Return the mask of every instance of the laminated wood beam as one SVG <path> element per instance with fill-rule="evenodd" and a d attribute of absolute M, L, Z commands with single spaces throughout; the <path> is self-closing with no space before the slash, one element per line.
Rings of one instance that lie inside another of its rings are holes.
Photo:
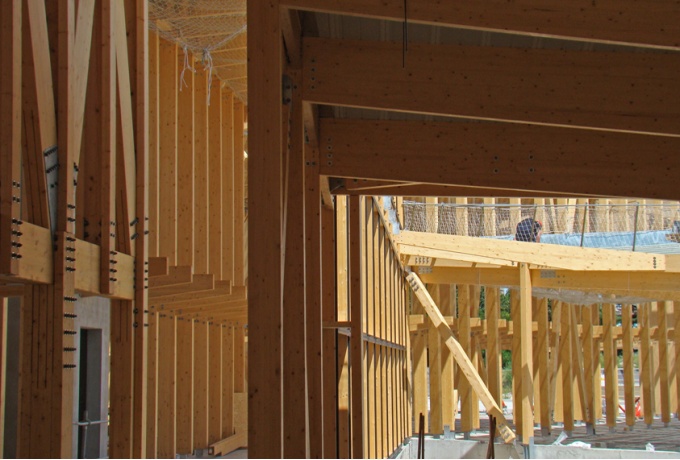
<path fill-rule="evenodd" d="M 485 196 L 491 193 L 482 188 L 493 188 L 493 194 L 526 195 L 529 189 L 556 194 L 647 196 L 653 198 L 680 199 L 674 188 L 673 177 L 669 172 L 659 174 L 659 165 L 675 168 L 679 162 L 668 153 L 677 150 L 680 141 L 678 137 L 651 136 L 633 133 L 588 130 L 509 123 L 386 121 L 320 119 L 320 148 L 333 155 L 330 161 L 320 162 L 320 172 L 324 175 L 347 178 L 344 183 L 360 192 L 367 187 L 378 187 L 370 182 L 364 185 L 359 179 L 394 181 L 423 184 L 404 187 L 405 191 L 377 189 L 384 193 L 394 191 L 398 194 L 428 192 L 426 186 L 434 187 L 433 192 L 443 195 Z M 640 177 L 656 178 L 653 184 L 641 185 Z M 444 184 L 461 188 L 443 189 L 430 184 Z M 589 149 L 589 145 L 599 145 L 596 153 Z M 427 155 L 417 154 L 427 148 Z"/>
<path fill-rule="evenodd" d="M 353 0 L 349 1 L 299 0 L 283 0 L 282 5 L 289 8 L 333 14 L 376 18 L 401 22 L 407 17 L 409 22 L 443 26 L 499 31 L 531 36 L 550 36 L 580 41 L 614 43 L 619 43 L 651 48 L 676 49 L 680 46 L 677 9 L 671 0 L 656 3 L 652 9 L 629 1 L 624 3 L 611 0 L 596 5 L 584 0 L 555 6 L 548 9 L 541 2 L 507 3 L 495 0 L 487 5 L 481 5 L 473 0 L 468 0 L 451 5 L 445 5 L 424 0 L 416 0 L 409 2 L 405 12 L 403 3 L 398 0 Z"/>
<path fill-rule="evenodd" d="M 305 100 L 314 103 L 454 116 L 486 120 L 495 120 L 678 136 L 680 132 L 674 108 L 680 94 L 670 82 L 680 73 L 680 65 L 672 55 L 625 52 L 604 52 L 488 47 L 411 43 L 408 50 L 408 59 L 402 64 L 402 43 L 316 38 L 303 38 L 304 55 L 303 74 Z M 504 76 L 503 85 L 496 84 L 499 74 Z M 480 104 L 479 100 L 493 100 L 494 104 Z"/>
<path fill-rule="evenodd" d="M 645 303 L 638 306 L 638 328 L 640 329 L 639 346 L 639 354 L 640 387 L 642 407 L 643 411 L 644 422 L 649 428 L 653 422 L 654 410 L 654 394 L 652 384 L 653 373 L 652 354 L 652 348 L 650 336 L 651 323 L 650 318 L 651 303 Z"/>
<path fill-rule="evenodd" d="M 594 271 L 581 272 L 569 270 L 532 269 L 533 287 L 575 289 L 631 290 L 641 292 L 649 291 L 650 295 L 655 291 L 680 291 L 680 281 L 675 273 L 639 272 Z M 470 284 L 511 287 L 520 285 L 516 270 L 509 268 L 479 268 L 433 267 L 430 273 L 420 273 L 423 282 L 445 284 L 456 280 Z"/>
<path fill-rule="evenodd" d="M 157 445 L 158 413 L 159 401 L 158 397 L 159 387 L 158 360 L 159 352 L 158 348 L 159 340 L 158 330 L 159 320 L 159 315 L 152 312 L 148 318 L 148 325 L 147 348 L 148 352 L 147 363 L 147 374 L 148 378 L 147 385 L 146 411 L 147 415 L 146 436 L 147 441 L 146 446 L 146 458 L 157 458 Z"/>
<path fill-rule="evenodd" d="M 626 423 L 627 427 L 634 427 L 636 418 L 635 409 L 635 392 L 633 350 L 632 306 L 633 305 L 622 305 L 622 315 L 621 313 L 623 334 L 622 340 L 623 356 L 624 390 L 624 399 Z"/>
<path fill-rule="evenodd" d="M 232 323 L 222 325 L 222 370 L 223 374 L 222 381 L 222 438 L 229 437 L 234 434 L 234 416 L 233 412 L 234 386 L 234 329 Z"/>
<path fill-rule="evenodd" d="M 534 401 L 538 400 L 540 404 L 535 403 L 536 407 L 540 405 L 540 409 L 536 409 L 537 417 L 540 421 L 542 435 L 549 435 L 552 423 L 550 405 L 551 373 L 549 367 L 550 324 L 548 320 L 548 304 L 547 299 L 538 299 L 536 308 L 537 324 L 537 330 L 534 356 L 536 356 L 534 364 L 534 368 L 538 370 L 538 378 L 534 393 Z M 491 330 L 491 324 L 489 324 L 489 330 Z"/>
<path fill-rule="evenodd" d="M 148 263 L 149 277 L 153 277 L 160 276 L 169 275 L 168 257 L 149 257 Z"/>
<path fill-rule="evenodd" d="M 171 266 L 177 265 L 177 227 L 178 223 L 177 214 L 177 170 L 178 166 L 177 151 L 177 136 L 178 78 L 178 49 L 176 44 L 160 40 L 159 47 L 159 75 L 163 76 L 158 82 L 159 112 L 158 118 L 159 128 L 159 169 L 158 174 L 159 188 L 158 192 L 159 208 L 159 226 L 158 230 L 159 256 L 167 257 Z"/>
<path fill-rule="evenodd" d="M 643 271 L 665 271 L 665 259 L 657 255 L 590 248 L 581 248 L 535 243 L 530 244 L 518 241 L 507 241 L 450 235 L 429 234 L 405 231 L 393 237 L 396 243 L 452 252 L 525 263 L 570 270 L 596 270 L 629 271 L 631 266 Z"/>
<path fill-rule="evenodd" d="M 238 308 L 243 308 L 247 307 L 247 299 L 240 299 L 236 300 L 214 300 L 209 302 L 196 304 L 189 302 L 167 306 L 163 305 L 160 310 L 162 311 L 173 312 L 179 315 L 194 314 L 212 312 L 218 312 L 224 310 L 232 311 Z"/>
<path fill-rule="evenodd" d="M 659 362 L 657 371 L 659 375 L 660 403 L 661 420 L 665 424 L 670 423 L 671 413 L 671 405 L 669 365 L 669 349 L 667 337 L 667 329 L 668 317 L 667 310 L 670 309 L 670 302 L 660 302 L 658 312 L 658 334 L 657 338 L 658 356 Z"/>
<path fill-rule="evenodd" d="M 175 316 L 157 315 L 159 323 L 158 342 L 158 380 L 163 383 L 158 385 L 158 400 L 164 402 L 158 405 L 157 442 L 158 447 L 157 452 L 159 457 L 173 457 L 177 452 L 176 426 L 177 422 L 177 405 L 176 401 L 177 391 L 177 333 L 177 322 Z"/>
<path fill-rule="evenodd" d="M 149 289 L 153 292 L 157 288 L 158 288 L 180 284 L 184 284 L 191 283 L 192 279 L 192 266 L 170 266 L 167 275 L 163 275 L 150 277 L 149 284 Z"/>
<path fill-rule="evenodd" d="M 194 192 L 193 211 L 194 267 L 196 273 L 204 274 L 209 272 L 209 203 L 208 188 L 209 184 L 208 159 L 208 112 L 207 99 L 208 71 L 199 72 L 194 77 L 195 88 L 194 101 Z"/>
<path fill-rule="evenodd" d="M 680 302 L 673 302 L 673 307 L 674 329 L 673 334 L 674 342 L 674 351 L 675 355 L 673 358 L 675 363 L 674 370 L 674 376 L 676 387 L 676 391 L 675 400 L 676 404 L 675 409 L 676 414 L 680 413 Z"/>
<path fill-rule="evenodd" d="M 338 367 L 339 348 L 341 341 L 334 330 L 328 330 L 324 328 L 322 332 L 322 356 L 326 358 L 322 360 L 323 422 L 323 458 L 338 458 L 338 441 L 339 431 L 338 427 L 339 413 L 339 391 L 340 381 Z M 335 254 L 336 250 L 335 208 L 322 208 L 321 215 L 321 319 L 324 323 L 337 320 Z M 344 352 L 342 356 L 344 361 Z"/>
<path fill-rule="evenodd" d="M 235 154 L 234 143 L 234 94 L 225 87 L 222 91 L 221 115 L 222 131 L 222 177 L 221 181 L 222 213 L 222 247 L 223 251 L 222 258 L 222 270 L 223 280 L 234 280 L 234 230 L 235 226 L 234 219 L 235 206 L 234 195 Z"/>
<path fill-rule="evenodd" d="M 159 91 L 161 74 L 160 73 L 160 57 L 159 34 L 149 33 L 148 38 L 149 47 L 148 78 L 148 122 L 149 126 L 148 133 L 148 216 L 149 234 L 148 243 L 150 257 L 157 257 L 159 253 L 159 213 L 160 203 L 159 199 L 160 143 L 160 125 L 159 120 L 160 110 L 160 102 Z"/>
<path fill-rule="evenodd" d="M 152 306 L 169 306 L 175 304 L 182 304 L 191 301 L 205 302 L 214 298 L 215 301 L 222 301 L 240 299 L 245 299 L 246 293 L 245 287 L 232 287 L 229 282 L 221 281 L 216 281 L 214 289 L 206 291 L 189 292 L 178 294 L 163 296 L 154 296 L 150 297 Z"/>
<path fill-rule="evenodd" d="M 222 410 L 223 376 L 222 337 L 224 329 L 220 324 L 209 323 L 209 344 L 208 365 L 209 371 L 208 422 L 208 436 L 210 445 L 216 442 L 222 437 Z"/>
<path fill-rule="evenodd" d="M 603 333 L 604 335 L 602 343 L 605 367 L 605 392 L 606 414 L 606 424 L 610 429 L 615 428 L 617 415 L 619 411 L 618 394 L 618 379 L 617 364 L 615 344 L 612 333 L 612 329 L 615 324 L 615 313 L 613 304 L 602 304 Z"/>
<path fill-rule="evenodd" d="M 208 124 L 208 177 L 209 189 L 208 193 L 209 205 L 209 229 L 208 233 L 209 243 L 208 255 L 209 259 L 209 268 L 208 272 L 214 274 L 217 280 L 224 279 L 222 272 L 223 259 L 223 225 L 222 178 L 223 162 L 222 131 L 222 104 L 223 100 L 221 85 L 215 84 L 211 89 Z"/>
<path fill-rule="evenodd" d="M 563 194 L 556 192 L 547 192 L 527 191 L 514 189 L 490 188 L 475 186 L 448 185 L 422 182 L 403 182 L 384 180 L 375 180 L 358 177 L 345 178 L 329 177 L 329 193 L 337 195 L 352 195 L 356 194 L 363 195 L 368 192 L 394 196 L 461 196 L 482 197 L 486 196 L 501 197 L 518 197 L 554 196 Z M 360 176 L 366 174 L 362 172 Z"/>
<path fill-rule="evenodd" d="M 366 289 L 365 284 L 362 280 L 362 257 L 366 257 L 362 252 L 363 242 L 361 236 L 361 231 L 365 226 L 361 216 L 361 197 L 350 197 L 348 205 L 349 210 L 348 227 L 348 246 L 349 270 L 348 279 L 350 288 L 349 297 L 349 317 L 353 339 L 350 337 L 350 392 L 351 396 L 350 409 L 351 443 L 351 458 L 361 458 L 365 457 L 364 447 L 368 441 L 364 439 L 364 419 L 363 396 L 365 392 L 363 363 L 365 354 L 365 345 L 363 340 L 359 340 L 365 327 L 363 317 L 362 298 L 362 287 Z"/>
<path fill-rule="evenodd" d="M 233 218 L 234 222 L 234 271 L 233 286 L 244 286 L 246 282 L 245 267 L 251 267 L 247 264 L 244 250 L 245 227 L 245 208 L 246 188 L 244 182 L 245 177 L 244 142 L 244 123 L 245 111 L 243 103 L 235 101 L 234 106 L 234 210 Z M 254 190 L 251 182 L 251 174 L 248 174 L 249 183 L 247 189 L 249 193 L 248 197 L 249 209 L 253 209 L 252 200 L 254 196 Z M 251 122 L 249 134 L 249 152 L 251 152 L 253 147 L 252 127 L 255 123 Z M 252 157 L 249 153 L 248 167 L 251 172 L 256 167 Z M 251 111 L 252 98 L 248 107 L 248 119 L 253 120 Z M 248 225 L 249 230 L 255 223 L 251 221 Z M 253 259 L 249 254 L 248 263 Z M 266 207 L 271 203 L 267 202 Z"/>
<path fill-rule="evenodd" d="M 191 292 L 204 291 L 209 291 L 213 290 L 215 286 L 214 281 L 214 276 L 211 274 L 205 274 L 192 275 L 192 280 L 188 283 L 183 283 L 159 287 L 154 288 L 153 292 L 159 296 L 166 296 Z"/>
<path fill-rule="evenodd" d="M 183 90 L 178 92 L 177 99 L 177 208 L 177 265 L 193 266 L 195 259 L 194 241 L 196 208 L 195 199 L 195 154 L 196 148 L 195 137 L 196 102 L 197 82 L 202 78 L 193 71 L 184 72 L 183 79 L 178 83 Z M 182 50 L 177 47 L 178 61 L 182 59 Z M 187 58 L 193 63 L 193 55 Z"/>
<path fill-rule="evenodd" d="M 194 419 L 195 415 L 194 406 L 195 361 L 196 333 L 195 329 L 196 323 L 193 319 L 184 319 L 177 317 L 176 322 L 176 387 L 176 413 L 174 414 L 176 431 L 176 452 L 180 454 L 187 454 L 193 452 L 194 446 Z"/>
<path fill-rule="evenodd" d="M 226 455 L 242 447 L 247 447 L 247 432 L 238 432 L 210 445 L 210 454 L 217 456 Z"/>
<path fill-rule="evenodd" d="M 209 445 L 209 434 L 208 430 L 209 412 L 209 373 L 210 369 L 209 364 L 209 323 L 205 320 L 194 321 L 194 351 L 193 372 L 194 386 L 192 391 L 193 395 L 193 447 L 192 451 L 205 448 Z"/>
<path fill-rule="evenodd" d="M 20 259 L 13 256 L 16 241 L 14 233 L 20 230 L 16 222 L 21 216 L 21 192 L 22 182 L 21 178 L 22 130 L 22 44 L 22 28 L 22 14 L 23 2 L 15 0 L 5 5 L 0 16 L 0 35 L 6 46 L 0 47 L 0 64 L 6 73 L 0 83 L 0 108 L 2 115 L 2 123 L 0 123 L 0 180 L 0 249 L 0 273 L 10 275 L 17 274 Z"/>
<path fill-rule="evenodd" d="M 283 121 L 285 168 L 284 184 L 285 189 L 283 205 L 283 226 L 285 230 L 283 253 L 283 321 L 283 434 L 283 457 L 301 457 L 309 456 L 310 438 L 310 426 L 306 420 L 310 414 L 307 351 L 307 343 L 310 339 L 306 313 L 308 302 L 306 295 L 307 281 L 305 235 L 305 193 L 304 154 L 302 140 L 301 102 L 293 90 L 292 101 L 283 108 Z M 292 74 L 291 85 L 295 85 L 296 74 Z"/>
<path fill-rule="evenodd" d="M 506 443 L 510 443 L 515 439 L 515 435 L 509 427 L 508 423 L 499 407 L 494 400 L 481 378 L 449 328 L 446 324 L 438 308 L 430 296 L 422 283 L 416 274 L 412 273 L 407 276 L 407 280 L 416 295 L 447 345 L 452 352 L 460 369 L 477 392 L 488 413 L 496 417 L 499 431 Z"/>

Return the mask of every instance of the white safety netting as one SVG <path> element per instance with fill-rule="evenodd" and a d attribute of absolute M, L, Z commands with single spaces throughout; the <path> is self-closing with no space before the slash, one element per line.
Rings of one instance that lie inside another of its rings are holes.
<path fill-rule="evenodd" d="M 443 203 L 434 204 L 404 201 L 404 230 L 445 234 L 506 239 L 514 239 L 520 222 L 539 222 L 541 229 L 540 243 L 664 253 L 680 253 L 680 207 L 679 203 L 665 204 L 649 204 L 639 203 L 615 204 L 545 205 L 461 204 Z"/>
<path fill-rule="evenodd" d="M 231 88 L 240 99 L 246 102 L 246 94 L 245 67 L 247 63 L 247 55 L 245 39 L 247 29 L 246 8 L 246 0 L 149 0 L 149 27 L 167 40 L 175 42 L 189 54 L 200 60 L 206 70 L 214 73 Z M 193 70 L 192 63 L 187 66 Z"/>

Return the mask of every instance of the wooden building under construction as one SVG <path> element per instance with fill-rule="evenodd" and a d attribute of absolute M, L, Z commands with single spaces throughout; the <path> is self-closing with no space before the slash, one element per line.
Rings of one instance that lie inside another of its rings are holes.
<path fill-rule="evenodd" d="M 680 168 L 680 4 L 675 0 L 559 1 L 309 0 L 6 0 L 0 11 L 0 375 L 0 451 L 5 457 L 134 458 L 225 454 L 246 446 L 250 457 L 374 458 L 395 455 L 419 430 L 432 435 L 455 432 L 465 439 L 496 422 L 498 443 L 543 444 L 584 427 L 591 440 L 651 426 L 657 438 L 677 438 L 680 391 L 680 215 L 677 181 Z M 526 219 L 541 226 L 542 236 L 534 242 L 514 241 L 517 224 Z M 659 442 L 667 449 L 680 451 L 680 442 Z"/>

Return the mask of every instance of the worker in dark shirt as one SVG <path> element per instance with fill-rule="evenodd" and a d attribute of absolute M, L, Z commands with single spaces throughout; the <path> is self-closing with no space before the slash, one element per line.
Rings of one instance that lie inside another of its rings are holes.
<path fill-rule="evenodd" d="M 532 218 L 526 218 L 518 223 L 516 228 L 515 239 L 517 241 L 536 242 L 540 242 L 542 231 L 542 223 L 539 221 Z"/>

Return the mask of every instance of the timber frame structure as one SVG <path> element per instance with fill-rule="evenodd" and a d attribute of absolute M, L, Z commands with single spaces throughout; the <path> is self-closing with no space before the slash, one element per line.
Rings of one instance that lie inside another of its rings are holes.
<path fill-rule="evenodd" d="M 623 354 L 625 424 L 635 426 L 634 348 L 639 349 L 641 415 L 649 426 L 657 413 L 667 425 L 680 406 L 680 259 L 674 255 L 616 251 L 403 231 L 403 197 L 426 197 L 426 202 L 557 203 L 564 201 L 648 200 L 677 207 L 680 136 L 680 7 L 676 0 L 659 0 L 648 6 L 632 0 L 554 1 L 549 9 L 540 1 L 330 0 L 252 0 L 225 14 L 247 15 L 248 25 L 221 52 L 247 53 L 247 64 L 236 59 L 218 69 L 194 70 L 192 64 L 204 58 L 150 31 L 149 2 L 140 0 L 7 0 L 0 10 L 0 311 L 0 453 L 12 457 L 70 458 L 86 454 L 79 426 L 90 425 L 82 393 L 89 369 L 88 320 L 101 300 L 107 339 L 101 342 L 102 423 L 109 427 L 96 455 L 114 458 L 167 458 L 205 450 L 214 456 L 247 446 L 252 458 L 386 458 L 417 430 L 413 421 L 430 406 L 425 431 L 436 435 L 453 426 L 460 401 L 460 429 L 467 434 L 480 426 L 477 398 L 498 421 L 499 437 L 529 446 L 538 424 L 544 437 L 557 420 L 569 431 L 579 419 L 592 428 L 601 417 L 614 429 L 618 403 L 617 352 Z M 616 313 L 615 301 L 583 305 L 533 296 L 534 289 L 569 289 L 594 294 L 641 297 L 636 328 L 630 303 Z M 513 351 L 513 421 L 501 411 L 501 350 Z M 511 320 L 500 319 L 501 288 L 510 288 Z M 600 354 L 604 362 L 606 414 L 600 406 Z M 155 30 L 174 26 L 169 18 Z"/>

